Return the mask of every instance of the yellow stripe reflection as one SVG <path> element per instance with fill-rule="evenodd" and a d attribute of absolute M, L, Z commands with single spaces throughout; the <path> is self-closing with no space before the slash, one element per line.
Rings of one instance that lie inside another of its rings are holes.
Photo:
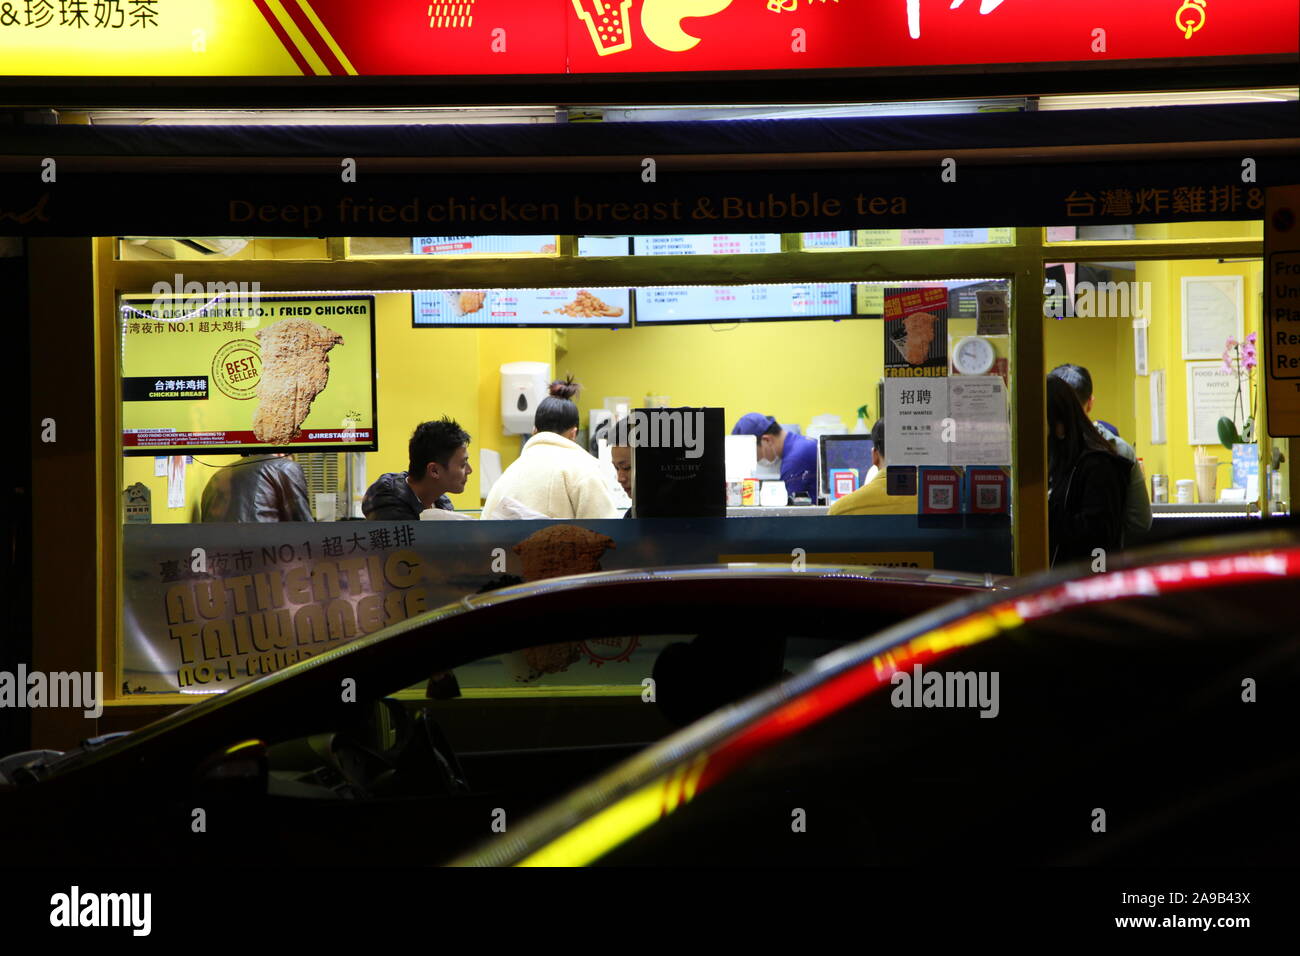
<path fill-rule="evenodd" d="M 325 26 L 312 8 L 308 0 L 297 0 L 299 6 L 315 27 L 330 49 L 337 58 L 349 75 L 358 75 L 355 69 Z"/>
<path fill-rule="evenodd" d="M 661 816 L 689 802 L 694 796 L 701 776 L 708 762 L 708 755 L 701 755 L 689 765 L 679 768 L 619 801 L 585 821 L 533 854 L 520 861 L 519 866 L 536 867 L 563 867 L 584 866 L 599 858 L 659 820 Z"/>
<path fill-rule="evenodd" d="M 289 15 L 283 8 L 280 0 L 266 0 L 267 6 L 275 16 L 295 46 L 305 59 L 315 75 L 329 75 L 328 69 Z"/>

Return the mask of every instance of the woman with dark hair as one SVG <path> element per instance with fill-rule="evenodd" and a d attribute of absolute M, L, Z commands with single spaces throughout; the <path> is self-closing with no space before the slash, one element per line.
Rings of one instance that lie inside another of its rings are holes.
<path fill-rule="evenodd" d="M 533 435 L 524 446 L 519 458 L 509 465 L 493 485 L 482 511 L 483 519 L 506 518 L 523 510 L 558 519 L 619 518 L 619 511 L 598 460 L 575 442 L 579 423 L 579 410 L 573 399 L 581 387 L 570 377 L 551 383 L 549 396 L 540 402 L 535 413 Z"/>
<path fill-rule="evenodd" d="M 1099 549 L 1106 554 L 1122 550 L 1126 491 L 1132 465 L 1101 435 L 1086 415 L 1074 391 L 1060 378 L 1049 377 L 1047 383 L 1049 547 L 1052 566 L 1078 560 L 1094 560 Z"/>

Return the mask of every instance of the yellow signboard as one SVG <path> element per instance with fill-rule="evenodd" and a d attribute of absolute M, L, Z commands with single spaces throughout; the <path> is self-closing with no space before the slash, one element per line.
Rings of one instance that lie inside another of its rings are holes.
<path fill-rule="evenodd" d="M 278 0 L 271 0 L 268 9 L 272 17 L 265 16 L 255 2 L 230 2 L 226 0 L 188 0 L 160 3 L 149 0 L 119 0 L 115 2 L 49 2 L 30 0 L 0 4 L 0 75 L 121 76 L 297 76 L 303 73 L 272 25 L 272 18 L 292 37 L 297 28 Z"/>
<path fill-rule="evenodd" d="M 373 328 L 373 296 L 318 297 L 202 294 L 191 296 L 123 296 L 121 312 L 123 450 L 125 454 L 154 455 L 201 449 L 229 452 L 283 449 L 369 451 L 376 447 Z"/>
<path fill-rule="evenodd" d="M 1264 376 L 1268 431 L 1271 437 L 1300 437 L 1300 185 L 1267 189 L 1266 198 L 1265 231 L 1265 296 L 1263 357 L 1267 368 Z"/>

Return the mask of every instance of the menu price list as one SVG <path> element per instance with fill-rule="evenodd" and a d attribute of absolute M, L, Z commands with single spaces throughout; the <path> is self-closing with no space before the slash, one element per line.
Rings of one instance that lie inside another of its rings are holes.
<path fill-rule="evenodd" d="M 748 319 L 846 316 L 853 314 L 852 283 L 828 284 L 712 287 L 668 287 L 637 290 L 637 323 L 685 321 L 734 321 Z"/>
<path fill-rule="evenodd" d="M 720 234 L 716 235 L 669 235 L 639 236 L 633 238 L 634 255 L 714 255 L 780 253 L 781 247 L 780 234 Z"/>
<path fill-rule="evenodd" d="M 539 326 L 590 325 L 613 326 L 630 324 L 630 291 L 625 288 L 601 288 L 588 290 L 574 289 L 455 290 L 421 291 L 413 294 L 413 316 L 415 326 Z"/>

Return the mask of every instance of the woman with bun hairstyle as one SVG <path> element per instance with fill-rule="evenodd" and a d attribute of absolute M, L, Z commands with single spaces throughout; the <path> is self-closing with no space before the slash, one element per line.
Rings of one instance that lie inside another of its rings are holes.
<path fill-rule="evenodd" d="M 509 465 L 493 485 L 483 508 L 482 519 L 508 518 L 506 499 L 549 518 L 562 519 L 602 519 L 619 517 L 619 512 L 598 460 L 575 442 L 579 424 L 579 410 L 573 400 L 580 388 L 569 375 L 564 381 L 551 382 L 550 395 L 538 405 L 534 420 L 534 432 L 516 461 Z"/>

